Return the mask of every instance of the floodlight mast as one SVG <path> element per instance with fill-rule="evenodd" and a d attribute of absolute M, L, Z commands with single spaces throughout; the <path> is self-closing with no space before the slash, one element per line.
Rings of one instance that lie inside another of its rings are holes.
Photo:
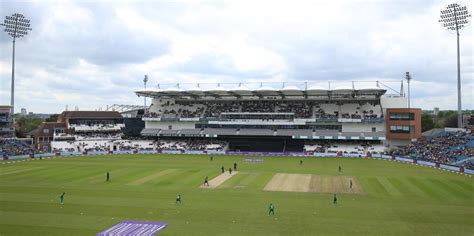
<path fill-rule="evenodd" d="M 460 60 L 460 48 L 459 41 L 460 35 L 459 31 L 466 26 L 469 22 L 471 16 L 466 6 L 462 6 L 456 3 L 452 3 L 445 7 L 445 9 L 441 10 L 440 14 L 440 18 L 439 22 L 443 25 L 442 26 L 449 30 L 455 30 L 457 38 L 457 75 L 458 109 L 458 128 L 463 128 L 462 119 L 461 91 L 461 83 Z"/>
<path fill-rule="evenodd" d="M 149 76 L 145 75 L 143 80 L 144 84 L 144 87 L 146 91 L 146 85 L 148 81 L 148 77 Z M 146 95 L 144 98 L 144 107 L 146 113 Z"/>
<path fill-rule="evenodd" d="M 408 86 L 408 109 L 412 108 L 410 106 L 410 82 L 412 78 L 411 77 L 410 73 L 408 72 L 406 72 L 406 78 Z"/>
<path fill-rule="evenodd" d="M 12 67 L 11 90 L 11 114 L 14 115 L 14 99 L 15 65 L 15 44 L 16 38 L 20 38 L 26 36 L 31 29 L 30 26 L 30 20 L 24 17 L 24 15 L 17 13 L 15 13 L 10 16 L 6 16 L 3 23 L 0 24 L 0 25 L 5 27 L 4 31 L 13 38 L 12 45 L 13 43 L 12 50 Z"/>

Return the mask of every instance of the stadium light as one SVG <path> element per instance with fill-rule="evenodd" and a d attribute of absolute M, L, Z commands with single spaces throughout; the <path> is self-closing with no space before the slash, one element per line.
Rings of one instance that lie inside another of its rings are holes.
<path fill-rule="evenodd" d="M 462 6 L 456 3 L 448 5 L 440 11 L 440 17 L 439 22 L 442 26 L 451 31 L 456 31 L 457 39 L 457 73 L 458 105 L 458 128 L 463 128 L 462 121 L 462 117 L 461 94 L 461 86 L 460 63 L 460 53 L 459 38 L 460 34 L 459 31 L 463 29 L 469 22 L 471 15 L 468 10 L 466 6 Z"/>
<path fill-rule="evenodd" d="M 5 17 L 4 22 L 0 24 L 0 25 L 5 27 L 4 31 L 13 38 L 12 61 L 12 67 L 11 90 L 11 114 L 14 115 L 14 85 L 15 53 L 15 44 L 16 38 L 20 38 L 26 36 L 31 29 L 30 26 L 30 20 L 24 17 L 24 15 L 17 13 L 13 14 L 13 15 Z"/>
<path fill-rule="evenodd" d="M 144 84 L 144 87 L 146 91 L 146 85 L 148 81 L 148 77 L 149 76 L 145 75 L 143 80 Z M 146 95 L 144 98 L 144 107 L 146 113 Z"/>
<path fill-rule="evenodd" d="M 409 72 L 406 72 L 406 78 L 408 86 L 408 109 L 410 109 L 410 86 L 411 76 Z"/>

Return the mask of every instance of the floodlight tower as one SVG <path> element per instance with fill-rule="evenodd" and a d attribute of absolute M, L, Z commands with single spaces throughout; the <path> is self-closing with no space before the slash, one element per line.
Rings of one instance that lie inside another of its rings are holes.
<path fill-rule="evenodd" d="M 457 79 L 458 101 L 458 128 L 463 128 L 462 121 L 462 117 L 461 94 L 461 85 L 460 62 L 460 49 L 459 42 L 460 32 L 469 22 L 471 16 L 466 6 L 462 6 L 456 3 L 452 3 L 454 4 L 450 4 L 440 11 L 440 18 L 439 22 L 443 25 L 442 26 L 449 30 L 455 31 L 457 36 Z"/>
<path fill-rule="evenodd" d="M 149 76 L 145 75 L 143 80 L 144 84 L 144 87 L 146 91 L 146 85 L 148 81 L 148 77 Z M 146 95 L 144 98 L 144 107 L 146 113 Z"/>
<path fill-rule="evenodd" d="M 408 86 L 408 109 L 410 109 L 410 86 L 411 76 L 409 72 L 406 72 L 406 78 Z"/>
<path fill-rule="evenodd" d="M 4 23 L 1 23 L 0 25 L 5 27 L 4 31 L 13 38 L 12 61 L 12 67 L 11 90 L 11 114 L 14 115 L 14 85 L 15 53 L 15 44 L 16 38 L 20 38 L 26 36 L 29 30 L 33 30 L 30 27 L 30 20 L 26 18 L 21 14 L 16 13 L 12 15 L 5 17 Z"/>

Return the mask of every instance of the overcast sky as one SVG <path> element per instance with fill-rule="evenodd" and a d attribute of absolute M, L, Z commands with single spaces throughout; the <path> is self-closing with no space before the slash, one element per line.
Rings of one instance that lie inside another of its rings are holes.
<path fill-rule="evenodd" d="M 456 80 L 456 36 L 441 27 L 438 22 L 440 9 L 451 2 L 442 0 L 364 1 L 255 1 L 136 1 L 132 2 L 108 1 L 19 1 L 0 0 L 0 18 L 18 12 L 30 19 L 33 30 L 24 38 L 18 39 L 16 50 L 16 112 L 23 108 L 33 112 L 60 113 L 66 107 L 93 110 L 113 104 L 142 104 L 142 100 L 135 95 L 134 91 L 143 87 L 143 77 L 146 73 L 150 77 L 149 86 L 166 83 L 253 82 L 294 82 L 323 83 L 327 81 L 368 80 L 403 80 L 406 70 L 412 74 L 412 107 L 451 109 L 457 109 Z M 461 62 L 464 109 L 474 109 L 473 93 L 474 83 L 472 23 L 461 32 Z M 3 31 L 0 35 L 0 104 L 10 104 L 11 62 L 12 39 Z M 472 1 L 461 1 L 472 12 Z"/>

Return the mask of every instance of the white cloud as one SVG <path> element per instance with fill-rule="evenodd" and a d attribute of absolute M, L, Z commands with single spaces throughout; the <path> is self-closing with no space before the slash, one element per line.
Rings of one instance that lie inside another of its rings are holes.
<path fill-rule="evenodd" d="M 147 74 L 151 80 L 149 84 L 178 83 L 301 81 L 325 85 L 327 81 L 381 79 L 402 80 L 406 70 L 413 74 L 412 92 L 413 104 L 426 109 L 436 106 L 445 109 L 456 109 L 456 64 L 455 35 L 447 32 L 438 24 L 439 10 L 449 2 L 443 0 L 385 1 L 347 1 L 208 1 L 152 2 L 83 2 L 79 1 L 35 2 L 1 2 L 0 15 L 7 15 L 14 11 L 21 11 L 32 20 L 33 32 L 17 42 L 17 105 L 38 112 L 59 112 L 66 106 L 92 109 L 115 103 L 141 104 L 141 100 L 134 95 L 133 90 L 142 87 L 143 75 Z M 464 108 L 474 109 L 473 96 L 472 24 L 462 32 L 461 41 Z M 0 34 L 0 98 L 3 104 L 9 101 L 11 41 L 5 34 Z M 464 2 L 472 12 L 472 2 Z"/>

